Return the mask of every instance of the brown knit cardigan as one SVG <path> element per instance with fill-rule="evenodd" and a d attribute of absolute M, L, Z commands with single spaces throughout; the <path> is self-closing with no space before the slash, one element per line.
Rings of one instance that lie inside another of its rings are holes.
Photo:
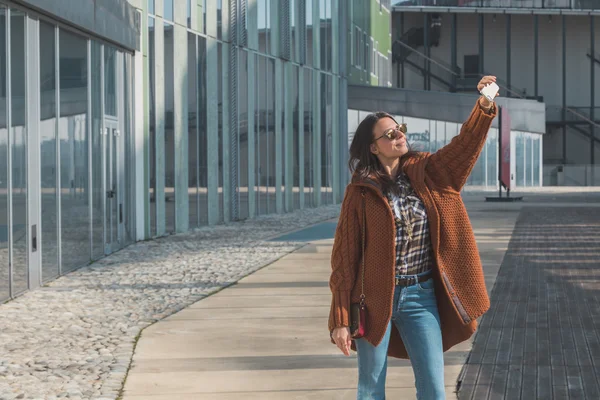
<path fill-rule="evenodd" d="M 444 351 L 469 338 L 476 331 L 477 319 L 489 309 L 490 303 L 486 289 L 482 267 L 474 235 L 460 192 L 477 160 L 486 141 L 487 133 L 496 114 L 496 106 L 488 114 L 482 110 L 478 101 L 458 135 L 446 146 L 435 153 L 418 153 L 407 160 L 404 169 L 418 195 L 422 200 L 427 210 L 434 258 L 434 280 L 442 331 Z M 358 302 L 361 291 L 361 277 L 360 272 L 362 247 L 361 241 L 363 218 L 363 192 L 365 196 L 366 208 L 365 272 L 364 288 L 368 313 L 366 340 L 377 346 L 381 341 L 392 315 L 395 268 L 395 225 L 392 211 L 379 185 L 373 180 L 358 180 L 355 176 L 351 183 L 347 186 L 336 231 L 331 259 L 332 271 L 329 284 L 332 292 L 332 301 L 328 325 L 330 332 L 337 327 L 349 326 L 349 309 L 351 303 Z M 400 358 L 409 358 L 398 331 L 393 327 L 387 355 Z M 357 350 L 353 340 L 352 349 Z"/>

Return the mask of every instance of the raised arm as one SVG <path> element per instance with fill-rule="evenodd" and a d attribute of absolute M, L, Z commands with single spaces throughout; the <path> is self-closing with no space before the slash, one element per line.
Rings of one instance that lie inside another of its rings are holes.
<path fill-rule="evenodd" d="M 330 278 L 329 284 L 332 294 L 332 300 L 329 321 L 329 330 L 350 325 L 349 314 L 351 292 L 355 282 L 357 270 L 360 266 L 361 248 L 361 222 L 359 218 L 359 213 L 361 205 L 361 195 L 360 190 L 349 186 L 346 190 L 335 235 L 331 259 L 332 272 Z"/>
<path fill-rule="evenodd" d="M 497 108 L 494 102 L 490 102 L 485 97 L 479 97 L 468 119 L 464 122 L 459 135 L 453 138 L 451 142 L 430 156 L 428 164 L 429 174 L 438 185 L 460 191 L 465 184 L 467 179 L 479 157 L 487 138 L 487 134 L 494 118 L 497 113 Z"/>

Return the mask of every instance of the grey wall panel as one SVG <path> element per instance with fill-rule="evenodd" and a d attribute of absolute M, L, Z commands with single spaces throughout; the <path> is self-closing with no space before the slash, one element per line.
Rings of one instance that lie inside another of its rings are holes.
<path fill-rule="evenodd" d="M 461 123 L 465 121 L 472 109 L 479 95 L 459 94 L 428 91 L 423 91 L 355 85 L 348 85 L 348 109 L 370 111 L 385 111 L 391 114 L 444 121 Z M 546 133 L 546 113 L 545 104 L 537 101 L 498 97 L 496 101 L 498 105 L 506 107 L 510 114 L 512 129 L 529 132 Z M 492 126 L 497 127 L 498 121 L 496 117 Z"/>
<path fill-rule="evenodd" d="M 101 37 L 130 50 L 139 50 L 140 21 L 134 7 L 124 0 L 15 0 L 15 2 L 49 16 L 60 20 L 79 29 Z"/>

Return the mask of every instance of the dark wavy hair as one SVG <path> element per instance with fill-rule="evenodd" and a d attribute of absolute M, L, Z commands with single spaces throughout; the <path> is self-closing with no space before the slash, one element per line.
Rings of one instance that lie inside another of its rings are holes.
<path fill-rule="evenodd" d="M 350 173 L 362 179 L 369 178 L 375 179 L 381 186 L 384 193 L 395 192 L 397 187 L 394 183 L 397 177 L 390 177 L 375 154 L 371 153 L 370 149 L 373 139 L 373 131 L 378 121 L 383 118 L 389 118 L 396 122 L 394 118 L 389 114 L 385 112 L 376 112 L 366 116 L 361 122 L 357 128 L 350 147 L 349 162 Z M 407 140 L 407 145 L 409 149 L 408 153 L 402 156 L 400 160 L 400 166 L 397 171 L 398 175 L 402 172 L 405 161 L 417 152 L 412 150 L 410 145 Z"/>

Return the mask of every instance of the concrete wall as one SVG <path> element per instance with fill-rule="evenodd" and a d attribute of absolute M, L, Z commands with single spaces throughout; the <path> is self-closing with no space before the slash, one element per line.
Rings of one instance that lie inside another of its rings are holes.
<path fill-rule="evenodd" d="M 567 90 L 566 95 L 568 106 L 590 106 L 590 60 L 586 55 L 590 48 L 590 16 L 566 15 L 567 44 L 566 55 Z M 544 96 L 544 102 L 549 105 L 562 105 L 562 16 L 556 15 L 551 17 L 539 15 L 539 95 Z M 511 18 L 511 86 L 525 91 L 529 95 L 534 95 L 534 15 L 514 14 Z M 484 14 L 484 71 L 495 75 L 502 80 L 507 81 L 507 54 L 506 15 Z M 464 70 L 464 56 L 479 54 L 478 15 L 469 13 L 459 13 L 457 24 L 457 65 Z M 431 47 L 431 57 L 451 64 L 451 27 L 452 13 L 439 14 L 443 20 L 439 47 Z M 405 69 L 406 88 L 411 89 L 423 90 L 423 76 L 407 68 Z M 414 26 L 419 27 L 423 26 L 423 13 L 407 12 L 404 18 L 404 32 Z M 600 17 L 594 17 L 596 26 L 595 33 L 596 47 L 600 46 Z M 596 64 L 596 73 L 595 92 L 600 91 L 600 64 Z M 448 90 L 432 80 L 432 90 Z M 398 28 L 397 18 L 394 18 L 393 34 L 394 39 Z M 394 73 L 394 87 L 398 83 Z"/>

